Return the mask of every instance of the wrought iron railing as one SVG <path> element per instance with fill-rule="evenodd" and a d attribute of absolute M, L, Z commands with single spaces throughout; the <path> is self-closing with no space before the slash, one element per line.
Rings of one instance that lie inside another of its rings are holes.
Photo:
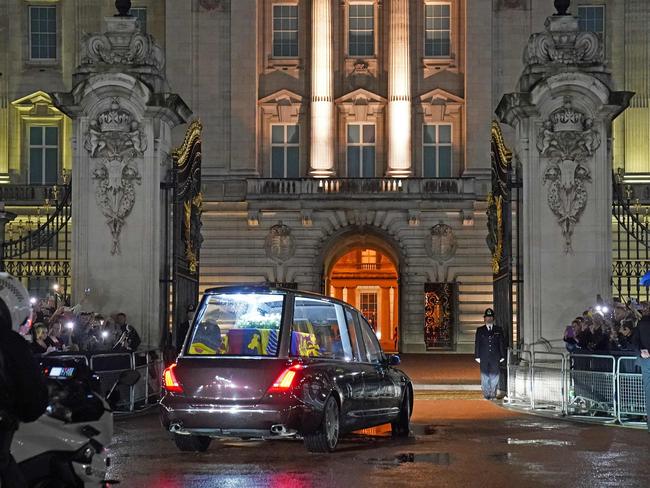
<path fill-rule="evenodd" d="M 40 200 L 45 204 L 38 207 L 38 216 L 28 215 L 27 219 L 23 218 L 7 226 L 5 234 L 8 238 L 2 244 L 2 269 L 19 278 L 36 279 L 55 279 L 60 288 L 55 292 L 61 297 L 69 296 L 70 274 L 70 237 L 71 203 L 71 184 L 65 184 L 57 187 L 34 186 L 36 187 L 20 186 L 6 187 L 2 189 L 3 193 L 11 203 L 26 202 L 34 203 Z M 52 213 L 48 212 L 53 207 Z"/>
<path fill-rule="evenodd" d="M 286 197 L 305 195 L 317 195 L 322 198 L 326 194 L 356 194 L 371 195 L 375 194 L 428 195 L 442 194 L 449 195 L 460 195 L 474 192 L 473 178 L 324 178 L 320 179 L 312 178 L 253 178 L 247 180 L 247 196 L 252 198 L 259 197 L 279 196 Z"/>
<path fill-rule="evenodd" d="M 19 257 L 36 250 L 36 258 L 49 258 L 49 252 L 55 246 L 48 246 L 57 236 L 61 230 L 66 229 L 71 217 L 71 185 L 68 184 L 63 187 L 63 195 L 60 201 L 58 201 L 54 212 L 46 218 L 44 222 L 35 229 L 15 239 L 6 240 L 3 244 L 3 256 L 5 260 Z M 68 238 L 64 239 L 65 246 L 67 246 Z M 41 250 L 47 255 L 41 256 Z"/>
<path fill-rule="evenodd" d="M 620 294 L 626 300 L 630 298 L 640 301 L 650 301 L 650 292 L 647 287 L 640 286 L 640 279 L 650 267 L 650 228 L 648 220 L 648 215 L 640 205 L 638 201 L 632 202 L 631 193 L 624 188 L 620 175 L 613 175 L 613 199 L 612 212 L 614 219 L 613 245 L 612 268 L 612 283 L 614 291 Z"/>

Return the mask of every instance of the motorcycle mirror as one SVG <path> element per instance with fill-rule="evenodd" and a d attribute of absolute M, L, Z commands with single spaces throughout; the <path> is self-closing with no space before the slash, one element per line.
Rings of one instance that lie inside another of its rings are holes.
<path fill-rule="evenodd" d="M 131 386 L 135 385 L 139 381 L 141 376 L 139 372 L 134 370 L 128 370 L 122 372 L 119 377 L 118 382 L 120 385 Z"/>

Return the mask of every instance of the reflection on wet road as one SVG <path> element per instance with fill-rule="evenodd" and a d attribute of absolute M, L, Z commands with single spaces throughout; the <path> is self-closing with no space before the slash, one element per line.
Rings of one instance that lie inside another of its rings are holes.
<path fill-rule="evenodd" d="M 490 402 L 474 400 L 417 400 L 414 410 L 414 437 L 407 440 L 393 440 L 387 428 L 371 429 L 344 437 L 335 453 L 328 455 L 308 454 L 299 440 L 257 441 L 223 440 L 214 442 L 206 453 L 180 453 L 159 425 L 155 414 L 119 421 L 116 426 L 116 442 L 112 448 L 113 463 L 109 476 L 122 480 L 122 487 L 189 488 L 271 487 L 275 488 L 346 487 L 391 487 L 470 486 L 487 487 L 530 486 L 617 487 L 647 486 L 650 475 L 650 435 L 642 431 L 573 423 L 527 416 L 504 410 Z"/>

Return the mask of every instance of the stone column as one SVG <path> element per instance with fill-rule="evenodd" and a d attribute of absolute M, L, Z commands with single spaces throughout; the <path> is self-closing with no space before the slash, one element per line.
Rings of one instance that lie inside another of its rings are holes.
<path fill-rule="evenodd" d="M 315 177 L 329 177 L 334 175 L 334 117 L 332 59 L 332 23 L 331 0 L 313 0 L 312 7 L 312 42 L 311 119 L 310 174 Z"/>
<path fill-rule="evenodd" d="M 81 48 L 81 62 L 73 76 L 72 92 L 53 94 L 56 105 L 73 119 L 73 137 L 74 159 L 72 176 L 73 196 L 72 270 L 73 282 L 73 302 L 78 302 L 88 288 L 90 292 L 84 304 L 85 309 L 110 314 L 121 311 L 127 314 L 130 323 L 139 330 L 143 344 L 158 346 L 162 329 L 161 318 L 161 268 L 163 261 L 163 224 L 167 209 L 163 208 L 160 185 L 171 165 L 171 128 L 186 121 L 191 113 L 183 101 L 169 90 L 164 73 L 164 54 L 151 38 L 138 33 L 135 17 L 106 17 L 106 33 L 85 35 Z"/>
<path fill-rule="evenodd" d="M 390 11 L 388 77 L 388 166 L 387 175 L 395 177 L 406 177 L 412 175 L 411 158 L 411 97 L 409 35 L 409 0 L 391 0 L 390 5 Z"/>
<path fill-rule="evenodd" d="M 515 128 L 517 140 L 515 152 L 523 167 L 523 189 L 521 238 L 523 242 L 523 303 L 520 329 L 525 344 L 530 346 L 542 339 L 561 340 L 564 328 L 583 310 L 595 304 L 597 294 L 608 300 L 611 296 L 612 153 L 611 148 L 612 120 L 627 107 L 632 93 L 614 91 L 611 76 L 604 63 L 603 47 L 599 38 L 592 32 L 579 32 L 577 18 L 570 15 L 554 15 L 546 20 L 546 32 L 531 35 L 525 51 L 525 69 L 519 81 L 519 92 L 505 95 L 497 108 L 499 119 Z"/>

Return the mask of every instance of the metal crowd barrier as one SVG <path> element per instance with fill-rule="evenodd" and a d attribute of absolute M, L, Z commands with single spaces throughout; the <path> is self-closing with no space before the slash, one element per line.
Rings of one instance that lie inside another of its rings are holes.
<path fill-rule="evenodd" d="M 120 398 L 116 406 L 116 411 L 134 411 L 139 407 L 145 407 L 157 403 L 161 392 L 162 354 L 156 350 L 144 350 L 132 352 L 100 353 L 89 356 L 89 367 L 99 377 L 102 394 L 106 395 L 122 372 L 134 369 L 140 373 L 140 379 L 135 385 L 130 386 L 119 385 Z"/>
<path fill-rule="evenodd" d="M 532 352 L 509 349 L 507 365 L 507 403 L 514 406 L 539 411 L 553 411 L 562 415 L 586 418 L 604 423 L 613 422 L 632 425 L 640 424 L 646 411 L 642 379 L 635 365 L 636 357 L 626 356 L 575 354 L 543 352 Z"/>
<path fill-rule="evenodd" d="M 619 406 L 617 414 L 617 420 L 622 424 L 639 424 L 646 425 L 646 422 L 641 422 L 642 418 L 646 413 L 645 406 L 645 398 L 641 374 L 637 373 L 636 357 L 630 356 L 618 357 L 617 368 L 618 372 L 617 379 L 617 389 L 620 393 L 619 398 Z"/>
<path fill-rule="evenodd" d="M 565 389 L 566 384 L 565 379 L 565 358 L 563 354 L 558 353 L 534 351 L 532 355 L 531 372 L 532 385 L 531 390 L 531 408 L 536 409 L 555 410 L 564 413 L 566 412 Z"/>
<path fill-rule="evenodd" d="M 521 351 L 509 349 L 507 357 L 507 396 L 509 403 L 524 407 L 531 405 L 532 399 L 532 378 L 531 371 L 532 359 L 530 351 Z"/>

